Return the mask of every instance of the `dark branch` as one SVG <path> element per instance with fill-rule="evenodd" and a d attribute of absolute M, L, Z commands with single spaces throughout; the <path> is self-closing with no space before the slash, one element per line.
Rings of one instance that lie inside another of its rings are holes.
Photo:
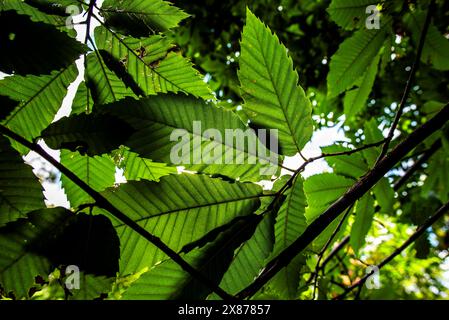
<path fill-rule="evenodd" d="M 87 17 L 85 22 L 86 24 L 86 31 L 85 40 L 85 44 L 87 44 L 88 40 L 90 37 L 90 30 L 91 20 L 93 12 L 94 7 L 96 3 L 96 0 L 90 0 L 89 5 L 87 11 Z"/>
<path fill-rule="evenodd" d="M 415 172 L 419 170 L 426 161 L 428 161 L 431 156 L 437 151 L 441 148 L 442 144 L 440 139 L 437 140 L 437 141 L 433 143 L 431 147 L 423 154 L 422 154 L 416 162 L 406 171 L 404 175 L 399 178 L 395 183 L 393 187 L 395 191 L 399 190 L 402 186 Z"/>
<path fill-rule="evenodd" d="M 324 269 L 328 263 L 332 260 L 333 257 L 337 254 L 344 248 L 347 243 L 349 243 L 350 238 L 351 237 L 347 236 L 342 239 L 342 240 L 330 253 L 319 267 L 319 270 L 324 270 Z"/>
<path fill-rule="evenodd" d="M 316 292 L 318 279 L 319 277 L 319 272 L 324 269 L 320 266 L 320 264 L 322 259 L 326 251 L 338 233 L 347 217 L 351 211 L 353 207 L 353 205 L 351 205 L 346 211 L 344 215 L 333 232 L 331 236 L 327 241 L 325 245 L 322 249 L 319 255 L 318 260 L 316 264 L 315 271 L 315 283 L 313 289 L 312 301 L 313 299 L 314 301 Z"/>
<path fill-rule="evenodd" d="M 235 299 L 223 290 L 217 285 L 204 276 L 187 262 L 178 254 L 170 248 L 159 238 L 150 233 L 114 206 L 104 197 L 99 193 L 93 189 L 71 171 L 56 160 L 45 151 L 40 145 L 30 142 L 1 124 L 0 127 L 0 133 L 14 140 L 40 155 L 51 164 L 95 200 L 97 206 L 110 212 L 115 217 L 121 221 L 137 233 L 157 247 L 162 251 L 183 269 L 212 290 L 223 299 L 228 300 Z"/>
<path fill-rule="evenodd" d="M 399 106 L 386 140 L 381 152 L 376 162 L 378 162 L 385 156 L 387 152 L 394 135 L 394 133 L 398 125 L 407 101 L 420 62 L 425 40 L 431 20 L 432 15 L 435 7 L 435 0 L 431 0 L 426 17 L 422 31 L 420 37 L 418 45 L 417 53 L 404 90 Z"/>
<path fill-rule="evenodd" d="M 237 297 L 243 299 L 252 296 L 278 272 L 283 268 L 287 266 L 294 257 L 303 250 L 331 223 L 343 212 L 367 192 L 398 162 L 411 151 L 420 143 L 442 127 L 449 119 L 449 104 L 446 104 L 436 116 L 417 129 L 385 156 L 365 175 L 358 181 L 339 199 L 330 206 L 326 211 L 310 224 L 303 234 L 299 237 L 277 257 L 270 261 L 262 273 L 258 276 L 254 282 L 240 292 Z"/>
<path fill-rule="evenodd" d="M 449 211 L 449 202 L 444 205 L 431 217 L 422 225 L 398 248 L 390 255 L 377 265 L 378 269 L 380 269 L 384 266 L 390 262 L 397 256 L 402 253 L 405 249 L 418 239 L 423 233 L 437 221 L 445 214 Z M 366 275 L 355 283 L 346 289 L 344 293 L 343 293 L 334 299 L 338 300 L 343 299 L 349 293 L 356 288 L 363 286 L 363 285 L 372 274 L 373 272 Z"/>
<path fill-rule="evenodd" d="M 330 157 L 346 155 L 351 155 L 355 153 L 360 152 L 366 149 L 380 146 L 386 142 L 386 138 L 382 140 L 374 143 L 364 145 L 355 149 L 340 152 L 332 153 L 323 153 L 322 155 L 312 158 L 309 159 L 308 162 L 312 162 L 319 159 Z"/>

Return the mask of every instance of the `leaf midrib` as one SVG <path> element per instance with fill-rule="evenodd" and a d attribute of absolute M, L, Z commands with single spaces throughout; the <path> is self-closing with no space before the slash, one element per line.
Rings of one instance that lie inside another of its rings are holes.
<path fill-rule="evenodd" d="M 244 197 L 237 199 L 231 199 L 210 203 L 209 203 L 187 207 L 174 209 L 162 212 L 160 212 L 154 215 L 152 215 L 148 217 L 144 217 L 134 220 L 136 222 L 140 222 L 149 220 L 158 217 L 169 214 L 185 211 L 207 207 L 219 206 L 220 205 L 235 202 L 257 199 L 263 197 L 272 197 L 276 195 L 274 194 L 261 194 L 259 195 Z M 124 224 L 120 224 L 115 226 L 117 228 L 122 227 L 127 225 Z"/>
<path fill-rule="evenodd" d="M 142 63 L 147 68 L 144 70 L 149 69 L 155 73 L 161 78 L 168 83 L 177 88 L 182 92 L 186 91 L 178 85 L 174 83 L 170 80 L 168 79 L 159 72 L 158 73 L 157 68 L 154 68 L 149 65 L 138 55 L 118 36 L 112 31 L 104 26 L 104 30 L 105 29 L 115 37 L 126 49 L 134 55 L 136 59 Z M 151 77 L 153 82 L 154 84 L 154 79 L 155 78 Z"/>
<path fill-rule="evenodd" d="M 354 59 L 351 59 L 351 61 L 356 61 L 367 49 L 377 37 L 385 34 L 385 31 L 382 27 L 380 30 L 376 30 L 376 33 L 374 37 L 367 42 L 367 43 L 360 52 L 358 52 Z M 340 74 L 341 75 L 337 78 L 336 83 L 340 83 L 342 79 L 346 76 L 346 74 L 348 71 L 353 65 L 353 63 L 350 63 L 342 69 L 344 70 L 343 72 L 339 72 Z M 348 88 L 345 88 L 342 92 L 346 90 Z M 367 66 L 367 69 L 363 71 L 365 71 L 369 68 Z"/>
<path fill-rule="evenodd" d="M 230 148 L 237 151 L 242 152 L 248 156 L 253 156 L 258 158 L 259 159 L 267 161 L 271 164 L 272 164 L 279 166 L 281 165 L 278 163 L 273 163 L 271 159 L 269 158 L 264 157 L 260 157 L 259 154 L 254 154 L 250 153 L 246 150 L 237 149 L 236 146 L 232 145 L 226 144 L 226 141 L 210 140 L 206 139 L 200 134 L 196 134 L 189 128 L 190 129 L 182 128 L 186 131 L 193 137 L 197 137 L 202 138 L 201 141 L 202 143 L 206 142 L 210 143 L 214 143 Z M 158 120 L 147 118 L 149 119 L 145 119 L 145 121 L 169 127 L 169 128 L 178 129 L 180 128 L 174 124 L 172 124 Z M 256 134 L 256 142 L 259 141 L 259 140 Z M 237 129 L 249 129 L 247 128 L 234 128 Z M 134 117 L 136 116 L 132 116 L 130 117 Z M 220 133 L 222 133 L 221 130 Z M 224 135 L 223 133 L 222 136 Z"/>
<path fill-rule="evenodd" d="M 52 78 L 41 88 L 32 96 L 22 105 L 17 107 L 15 111 L 11 114 L 5 122 L 4 124 L 6 125 L 15 117 L 38 96 L 44 91 L 58 78 L 70 67 L 70 65 L 66 67 L 65 67 Z"/>
<path fill-rule="evenodd" d="M 275 85 L 273 77 L 271 68 L 269 68 L 267 62 L 267 58 L 264 51 L 261 49 L 262 45 L 261 41 L 259 37 L 259 33 L 254 30 L 253 30 L 256 35 L 256 39 L 258 43 L 260 52 L 262 53 L 263 61 L 265 67 L 269 72 L 268 71 L 269 77 L 271 82 L 281 109 L 284 116 L 285 122 L 286 122 L 292 136 L 293 141 L 298 152 L 302 152 L 300 151 L 298 142 L 296 138 L 295 132 L 292 129 L 292 127 L 288 118 L 282 102 L 281 101 L 280 94 L 276 85 Z M 297 90 L 297 86 L 295 83 L 294 88 L 295 86 L 294 90 Z M 270 36 L 273 36 L 269 30 L 265 30 L 270 33 Z M 287 60 L 291 62 L 288 55 L 287 56 Z M 280 43 L 279 43 L 282 48 L 284 46 Z M 295 69 L 293 72 L 296 73 Z M 275 39 L 277 39 L 275 35 Z M 265 25 L 264 28 L 266 28 Z"/>

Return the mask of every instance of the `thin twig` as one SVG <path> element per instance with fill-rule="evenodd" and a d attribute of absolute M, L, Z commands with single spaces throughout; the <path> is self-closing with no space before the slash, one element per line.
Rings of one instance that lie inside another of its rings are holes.
<path fill-rule="evenodd" d="M 424 163 L 437 151 L 441 148 L 442 144 L 440 139 L 438 139 L 438 140 L 434 142 L 430 148 L 422 155 L 420 157 L 405 173 L 403 176 L 402 176 L 394 183 L 393 188 L 395 191 L 399 190 L 404 183 L 417 171 L 421 168 Z"/>
<path fill-rule="evenodd" d="M 320 270 L 324 270 L 324 269 L 328 263 L 332 260 L 332 258 L 344 248 L 347 243 L 349 243 L 350 237 L 351 236 L 345 236 L 342 240 L 330 253 L 323 262 L 319 268 Z"/>
<path fill-rule="evenodd" d="M 90 37 L 90 30 L 91 20 L 93 12 L 94 7 L 96 2 L 96 0 L 90 0 L 87 12 L 86 23 L 86 31 L 85 40 L 85 44 L 87 44 L 88 40 Z"/>
<path fill-rule="evenodd" d="M 344 262 L 345 255 L 344 257 L 340 257 L 337 253 L 336 258 L 337 260 L 340 265 L 348 277 L 348 278 L 352 283 L 352 281 L 349 268 L 348 267 Z"/>
<path fill-rule="evenodd" d="M 223 299 L 228 300 L 234 299 L 232 296 L 220 288 L 217 284 L 213 282 L 193 267 L 178 254 L 170 248 L 159 238 L 150 233 L 109 202 L 108 200 L 99 193 L 93 189 L 76 175 L 46 152 L 40 145 L 31 142 L 4 126 L 0 124 L 0 133 L 12 139 L 38 154 L 51 164 L 69 179 L 77 185 L 93 198 L 98 206 L 108 211 L 116 218 L 120 220 L 137 233 L 157 247 L 169 257 L 183 269 L 202 283 L 207 286 L 219 296 Z"/>
<path fill-rule="evenodd" d="M 449 201 L 446 204 L 439 208 L 435 214 L 431 217 L 412 234 L 405 242 L 390 255 L 377 265 L 378 271 L 387 264 L 400 254 L 409 246 L 414 242 L 430 227 L 437 221 L 445 214 L 449 211 Z M 334 298 L 335 300 L 339 300 L 345 297 L 353 290 L 358 287 L 361 287 L 373 273 L 374 269 L 373 271 L 369 273 L 346 289 L 344 293 Z"/>
<path fill-rule="evenodd" d="M 431 0 L 427 13 L 423 28 L 420 37 L 417 51 L 416 56 L 409 75 L 399 106 L 385 142 L 383 146 L 382 150 L 376 162 L 377 163 L 385 156 L 388 150 L 390 144 L 394 136 L 394 133 L 398 125 L 407 101 L 420 62 L 425 40 L 431 20 L 435 5 L 435 0 Z"/>
<path fill-rule="evenodd" d="M 371 148 L 377 147 L 385 143 L 386 139 L 383 139 L 379 141 L 374 143 L 364 145 L 355 149 L 340 152 L 332 153 L 324 153 L 321 155 L 310 159 L 307 161 L 313 161 L 324 158 L 331 157 L 346 155 L 351 155 L 355 153 L 360 152 L 366 149 Z"/>
<path fill-rule="evenodd" d="M 237 297 L 241 299 L 247 298 L 253 295 L 260 289 L 280 270 L 287 265 L 318 236 L 331 223 L 345 210 L 372 188 L 389 170 L 420 143 L 442 127 L 449 119 L 449 104 L 446 104 L 438 113 L 437 115 L 418 128 L 399 144 L 359 180 L 340 198 L 329 207 L 318 218 L 314 220 L 298 238 L 275 258 L 270 261 L 258 277 L 248 286 L 238 293 Z"/>
<path fill-rule="evenodd" d="M 316 264 L 315 271 L 315 281 L 313 291 L 312 300 L 314 300 L 316 291 L 318 278 L 319 276 L 319 272 L 323 270 L 323 268 L 320 268 L 320 264 L 324 254 L 338 233 L 340 229 L 353 207 L 353 205 L 351 205 L 346 211 L 342 218 L 339 222 L 337 226 L 334 230 L 331 236 L 327 241 L 325 245 L 322 249 L 320 253 Z"/>

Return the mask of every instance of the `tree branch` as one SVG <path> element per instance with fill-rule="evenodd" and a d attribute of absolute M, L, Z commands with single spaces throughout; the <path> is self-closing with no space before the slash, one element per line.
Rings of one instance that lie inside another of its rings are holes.
<path fill-rule="evenodd" d="M 405 242 L 390 255 L 377 265 L 377 267 L 380 271 L 380 269 L 391 261 L 415 241 L 430 227 L 437 221 L 445 214 L 449 211 L 449 202 L 448 202 L 437 210 L 437 212 L 431 217 L 412 234 Z M 345 290 L 345 292 L 333 299 L 338 300 L 343 299 L 349 293 L 356 288 L 362 286 L 373 273 L 374 271 L 367 274 L 362 278 L 352 285 Z"/>
<path fill-rule="evenodd" d="M 394 135 L 394 131 L 395 131 L 399 123 L 401 117 L 411 89 L 420 61 L 426 37 L 431 20 L 431 17 L 435 8 L 435 0 L 431 0 L 427 13 L 423 28 L 420 37 L 418 45 L 417 53 L 404 90 L 398 109 L 381 152 L 376 162 L 378 162 L 384 157 L 387 152 Z"/>
<path fill-rule="evenodd" d="M 441 128 L 449 119 L 449 104 L 446 104 L 438 113 L 437 115 L 417 129 L 385 156 L 365 175 L 359 180 L 340 198 L 335 202 L 321 215 L 311 223 L 301 236 L 275 258 L 269 262 L 263 271 L 252 284 L 238 293 L 237 297 L 243 299 L 252 296 L 278 272 L 283 268 L 288 265 L 293 258 L 304 249 L 331 223 L 345 210 L 367 192 L 398 162 L 419 144 L 432 134 Z"/>
<path fill-rule="evenodd" d="M 349 214 L 352 210 L 353 209 L 353 205 L 351 205 L 346 211 L 342 218 L 333 232 L 330 238 L 329 238 L 319 254 L 319 257 L 316 264 L 315 271 L 315 280 L 313 290 L 312 301 L 313 299 L 314 301 L 316 292 L 318 279 L 319 277 L 319 272 L 324 269 L 320 266 L 320 264 L 322 259 L 327 249 L 330 245 L 335 237 L 338 233 L 341 227 Z"/>
<path fill-rule="evenodd" d="M 355 153 L 360 152 L 366 149 L 380 146 L 386 142 L 386 138 L 377 142 L 369 144 L 364 145 L 355 149 L 340 152 L 332 153 L 323 153 L 322 155 L 308 159 L 309 163 L 319 159 L 330 157 L 346 155 L 351 155 Z"/>
<path fill-rule="evenodd" d="M 405 174 L 398 179 L 395 183 L 393 187 L 395 191 L 399 190 L 404 183 L 418 170 L 419 170 L 426 161 L 437 151 L 441 148 L 442 144 L 440 139 L 437 140 L 437 141 L 433 143 L 431 147 L 422 155 L 420 157 L 405 173 Z"/>
<path fill-rule="evenodd" d="M 86 24 L 86 31 L 85 40 L 85 44 L 87 44 L 88 40 L 90 37 L 90 30 L 91 20 L 93 12 L 94 7 L 96 3 L 96 0 L 90 0 L 89 3 L 87 11 Z"/>
<path fill-rule="evenodd" d="M 159 238 L 150 233 L 114 206 L 104 197 L 92 188 L 72 172 L 56 160 L 50 155 L 38 144 L 30 142 L 21 136 L 2 125 L 0 125 L 0 133 L 14 140 L 38 154 L 46 160 L 56 168 L 63 174 L 82 189 L 95 200 L 97 206 L 109 211 L 112 215 L 121 221 L 137 233 L 150 242 L 162 251 L 183 269 L 212 290 L 224 300 L 231 300 L 235 298 L 223 290 L 216 284 L 211 281 L 194 268 L 178 254 L 170 248 Z"/>
<path fill-rule="evenodd" d="M 349 241 L 350 240 L 350 236 L 347 236 L 342 239 L 342 240 L 330 253 L 319 267 L 319 270 L 324 270 L 324 269 L 328 263 L 332 260 L 332 258 L 342 250 Z"/>

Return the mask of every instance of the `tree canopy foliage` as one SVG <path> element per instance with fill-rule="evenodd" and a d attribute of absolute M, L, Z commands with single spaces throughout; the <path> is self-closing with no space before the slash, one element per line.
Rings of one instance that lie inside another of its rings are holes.
<path fill-rule="evenodd" d="M 132 0 L 0 0 L 0 246 L 0 298 L 5 299 L 194 299 L 441 299 L 449 296 L 449 126 L 449 2 L 441 0 L 298 0 L 196 1 Z M 71 206 L 55 207 L 44 197 L 43 186 L 48 180 L 23 160 L 31 151 L 49 163 Z M 313 138 L 322 133 L 333 136 L 327 146 Z M 319 154 L 310 154 L 310 145 L 321 148 Z M 229 133 L 242 133 L 245 144 L 240 141 Z M 321 170 L 309 170 L 314 163 L 322 163 Z M 70 286 L 78 275 L 79 286 Z M 72 22 L 75 13 L 82 22 Z"/>

